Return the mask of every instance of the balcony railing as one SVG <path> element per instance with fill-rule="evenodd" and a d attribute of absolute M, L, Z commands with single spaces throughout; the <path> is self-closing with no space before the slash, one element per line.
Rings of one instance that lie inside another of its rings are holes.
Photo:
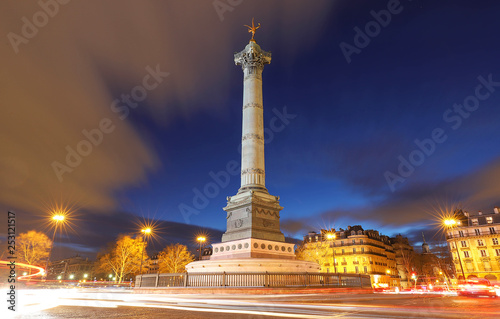
<path fill-rule="evenodd" d="M 460 236 L 460 234 L 455 234 L 449 235 L 451 234 L 446 234 L 446 239 L 463 238 L 479 236 L 492 235 L 497 235 L 496 231 L 492 233 L 491 231 L 482 231 L 478 233 L 474 232 L 464 232 L 463 236 Z"/>

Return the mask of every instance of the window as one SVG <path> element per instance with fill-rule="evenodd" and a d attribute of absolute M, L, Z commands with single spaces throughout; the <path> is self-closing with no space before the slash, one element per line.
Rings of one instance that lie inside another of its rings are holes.
<path fill-rule="evenodd" d="M 461 241 L 461 246 L 463 247 L 467 247 L 467 242 L 465 241 Z"/>
<path fill-rule="evenodd" d="M 367 271 L 367 266 L 364 266 L 364 272 L 365 274 L 369 271 Z M 499 254 L 500 253 L 500 249 L 499 248 L 497 254 Z"/>
<path fill-rule="evenodd" d="M 342 249 L 342 254 L 344 254 L 345 253 L 345 249 Z"/>
<path fill-rule="evenodd" d="M 479 239 L 477 240 L 478 246 L 484 246 L 484 243 L 482 239 Z"/>
<path fill-rule="evenodd" d="M 487 257 L 487 255 L 486 250 L 480 250 L 481 257 Z"/>
<path fill-rule="evenodd" d="M 490 227 L 489 229 L 491 234 L 495 234 L 496 232 L 495 233 L 495 228 L 494 227 Z"/>
<path fill-rule="evenodd" d="M 356 254 L 356 248 L 353 248 L 353 254 Z"/>
<path fill-rule="evenodd" d="M 495 248 L 496 256 L 500 256 L 500 249 L 496 249 Z"/>
<path fill-rule="evenodd" d="M 347 267 L 344 267 L 344 273 L 347 273 Z"/>
<path fill-rule="evenodd" d="M 462 230 L 459 231 L 459 236 L 462 237 L 464 237 L 464 234 Z"/>
<path fill-rule="evenodd" d="M 487 224 L 492 224 L 493 222 L 493 218 L 491 216 L 487 216 L 489 217 L 486 217 L 486 220 Z"/>
<path fill-rule="evenodd" d="M 360 244 L 363 244 L 363 239 L 360 239 Z"/>
<path fill-rule="evenodd" d="M 475 229 L 475 233 L 476 235 L 480 235 L 480 230 L 479 229 Z"/>
<path fill-rule="evenodd" d="M 362 253 L 364 253 L 364 247 L 362 247 L 361 250 Z"/>
<path fill-rule="evenodd" d="M 359 273 L 359 271 L 358 266 L 355 266 L 355 272 L 358 273 Z"/>
<path fill-rule="evenodd" d="M 493 238 L 492 241 L 493 245 L 498 245 L 499 243 L 498 238 Z"/>
<path fill-rule="evenodd" d="M 352 244 L 355 244 L 355 239 L 352 239 Z"/>
<path fill-rule="evenodd" d="M 450 245 L 451 249 L 455 249 L 456 247 L 456 246 L 455 242 L 451 242 Z"/>
<path fill-rule="evenodd" d="M 464 251 L 464 256 L 465 258 L 469 258 L 470 256 L 469 257 L 469 252 L 468 251 Z"/>
<path fill-rule="evenodd" d="M 344 241 L 341 241 L 341 246 L 343 246 L 344 245 Z"/>
<path fill-rule="evenodd" d="M 474 226 L 478 225 L 478 219 L 471 219 L 472 225 Z"/>

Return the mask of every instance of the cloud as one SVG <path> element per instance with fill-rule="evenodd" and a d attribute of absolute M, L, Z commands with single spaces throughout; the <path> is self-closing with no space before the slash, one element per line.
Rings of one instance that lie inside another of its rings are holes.
<path fill-rule="evenodd" d="M 190 114 L 206 109 L 218 114 L 230 90 L 233 52 L 243 47 L 249 38 L 243 26 L 254 14 L 263 26 L 256 39 L 265 43 L 269 33 L 280 33 L 283 60 L 291 61 L 313 41 L 331 4 L 330 0 L 305 6 L 299 1 L 283 3 L 245 2 L 227 14 L 221 23 L 211 1 L 188 2 L 182 1 L 157 2 L 159 1 L 102 1 L 73 2 L 59 6 L 58 12 L 36 31 L 35 36 L 24 37 L 24 25 L 42 10 L 38 2 L 1 2 L 0 11 L 4 13 L 0 22 L 1 29 L 26 38 L 24 43 L 17 44 L 17 54 L 7 37 L 0 44 L 0 53 L 4 61 L 2 71 L 2 107 L 3 115 L 0 119 L 0 176 L 0 204 L 28 215 L 43 208 L 45 203 L 60 198 L 76 200 L 80 207 L 100 211 L 111 210 L 119 206 L 114 194 L 124 189 L 145 184 L 151 174 L 162 168 L 147 127 L 137 128 L 130 119 L 121 120 L 110 108 L 112 101 L 141 84 L 146 72 L 145 67 L 159 65 L 161 71 L 171 73 L 157 88 L 149 92 L 146 100 L 130 112 L 137 116 L 145 116 L 162 126 L 179 117 L 189 118 Z M 81 164 L 63 175 L 63 182 L 59 181 L 52 166 L 55 161 L 67 165 L 68 146 L 75 150 L 85 137 L 81 131 L 97 129 L 101 120 L 108 118 L 115 127 L 114 132 L 105 135 L 101 144 L 93 147 L 89 155 L 82 157 Z"/>
<path fill-rule="evenodd" d="M 434 181 L 430 179 L 426 181 L 421 180 L 414 182 L 410 178 L 405 186 L 393 193 L 389 193 L 381 199 L 374 199 L 371 205 L 343 211 L 335 210 L 323 212 L 316 216 L 310 216 L 298 219 L 283 220 L 281 224 L 284 230 L 295 234 L 300 232 L 304 234 L 311 229 L 309 225 L 311 220 L 333 220 L 343 218 L 352 224 L 375 223 L 386 229 L 393 227 L 415 224 L 427 226 L 423 228 L 438 228 L 438 219 L 440 210 L 444 207 L 450 209 L 460 203 L 468 211 L 489 211 L 500 204 L 500 182 L 500 157 L 489 163 L 474 171 L 452 178 Z"/>

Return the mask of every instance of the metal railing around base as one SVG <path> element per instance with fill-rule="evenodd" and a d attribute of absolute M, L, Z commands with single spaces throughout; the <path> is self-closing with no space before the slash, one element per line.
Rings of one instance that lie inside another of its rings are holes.
<path fill-rule="evenodd" d="M 274 273 L 270 272 L 250 273 L 223 273 L 201 273 L 159 274 L 151 274 L 137 275 L 136 278 L 135 288 L 157 288 L 180 287 L 263 287 L 267 288 L 318 287 L 371 288 L 370 275 L 352 274 L 320 273 Z"/>

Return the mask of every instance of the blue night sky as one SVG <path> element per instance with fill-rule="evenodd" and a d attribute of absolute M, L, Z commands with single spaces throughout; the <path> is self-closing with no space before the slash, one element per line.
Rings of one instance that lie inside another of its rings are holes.
<path fill-rule="evenodd" d="M 490 211 L 500 203 L 500 145 L 498 135 L 500 112 L 500 42 L 498 37 L 500 5 L 497 1 L 423 0 L 375 1 L 246 1 L 234 6 L 214 7 L 224 2 L 123 1 L 68 3 L 26 43 L 15 43 L 7 36 L 0 46 L 5 65 L 2 76 L 5 95 L 2 102 L 0 169 L 2 173 L 0 209 L 17 211 L 21 230 L 40 229 L 49 208 L 59 202 L 74 209 L 74 229 L 66 237 L 64 254 L 94 252 L 121 233 L 134 231 L 134 223 L 145 218 L 167 221 L 175 229 L 213 229 L 225 231 L 225 197 L 235 195 L 240 185 L 238 173 L 214 188 L 212 174 L 226 171 L 226 165 L 240 161 L 243 79 L 241 67 L 234 65 L 232 54 L 243 49 L 250 37 L 245 27 L 253 18 L 263 26 L 256 32 L 256 41 L 264 50 L 272 52 L 272 63 L 264 68 L 263 83 L 266 136 L 266 185 L 270 193 L 281 197 L 281 227 L 286 236 L 300 238 L 309 231 L 327 227 L 345 228 L 356 223 L 392 236 L 401 232 L 417 243 L 423 229 L 433 237 L 437 209 L 460 203 L 467 209 Z M 81 130 L 93 130 L 107 117 L 116 127 L 74 167 L 67 166 L 68 146 L 74 150 L 85 137 Z M 169 73 L 133 108 L 112 109 L 112 102 L 142 83 L 148 67 Z M 39 8 L 37 4 L 2 3 L 0 7 L 7 17 L 0 22 L 4 34 L 14 33 L 22 37 L 23 16 L 31 17 Z M 389 8 L 395 13 L 383 16 L 386 26 L 381 28 L 372 15 Z M 204 202 L 195 195 L 209 188 L 211 195 Z M 69 168 L 59 178 L 53 166 Z M 415 140 L 428 146 L 427 154 L 423 154 Z M 373 26 L 372 36 L 364 36 L 366 26 Z M 413 166 L 400 168 L 402 161 Z"/>

